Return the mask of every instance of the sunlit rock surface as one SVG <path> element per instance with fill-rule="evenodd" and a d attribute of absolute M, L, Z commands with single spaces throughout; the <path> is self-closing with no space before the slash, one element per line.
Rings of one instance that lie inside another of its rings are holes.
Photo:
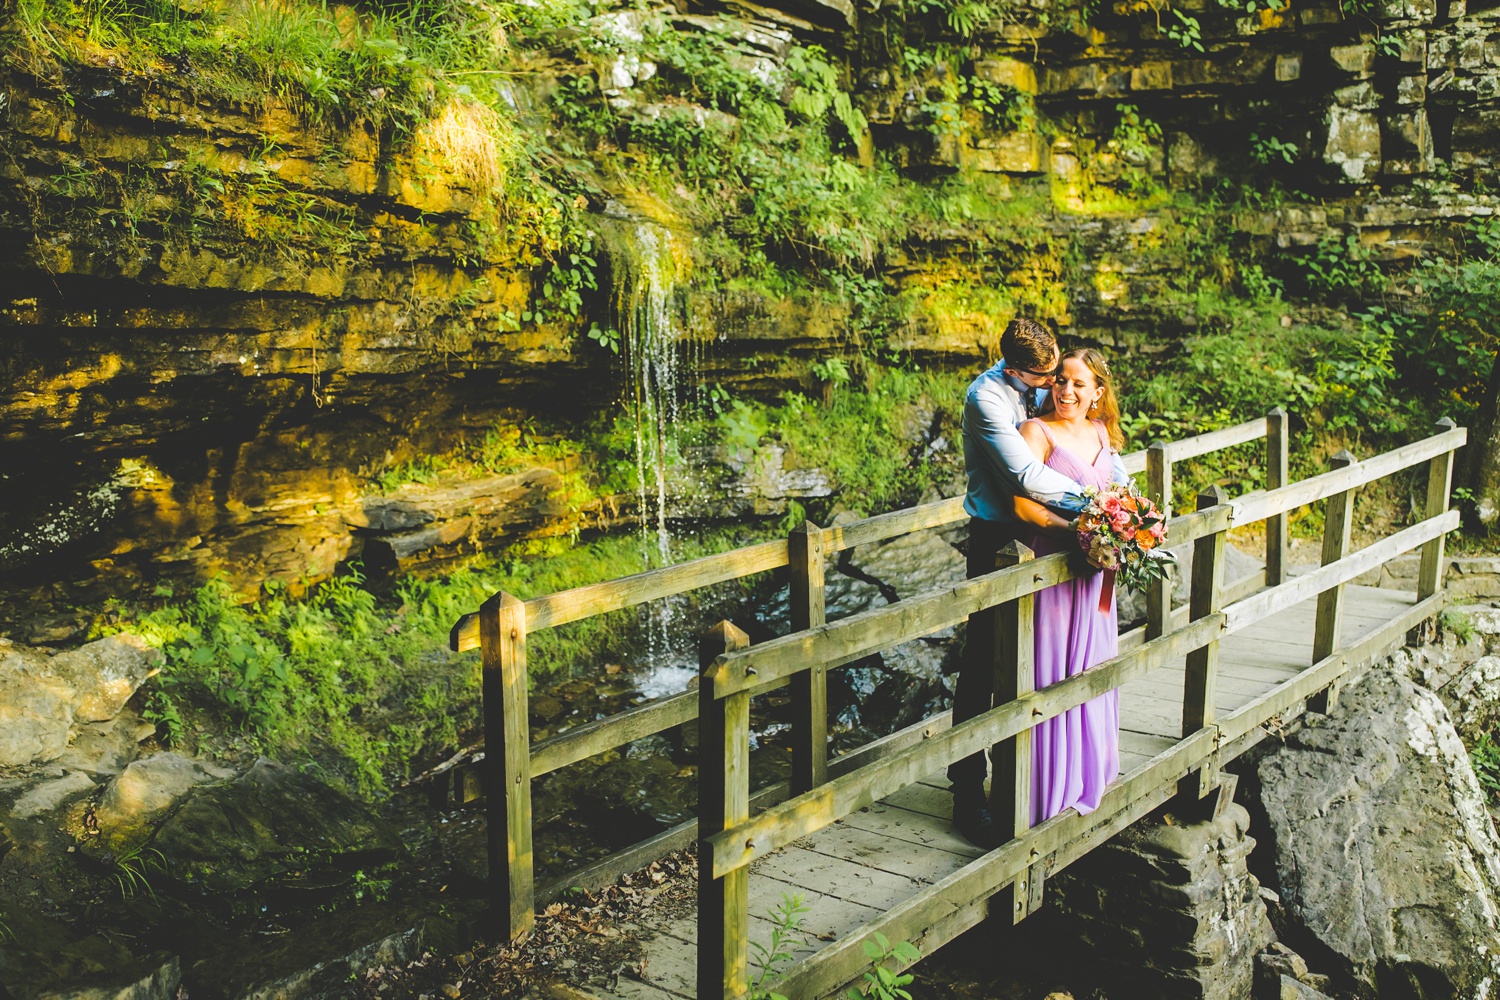
<path fill-rule="evenodd" d="M 1383 998 L 1480 997 L 1490 991 L 1500 970 L 1500 843 L 1467 754 L 1439 697 L 1390 666 L 1382 666 L 1342 692 L 1337 710 L 1327 718 L 1313 717 L 1257 765 L 1258 810 L 1264 814 L 1281 906 L 1281 935 L 1322 970 L 1336 974 L 1335 986 L 1373 992 Z"/>
<path fill-rule="evenodd" d="M 57 759 L 66 751 L 75 724 L 105 722 L 117 716 L 134 693 L 162 661 L 162 655 L 136 636 L 122 634 L 108 637 L 55 655 L 0 639 L 0 766 L 13 766 Z"/>

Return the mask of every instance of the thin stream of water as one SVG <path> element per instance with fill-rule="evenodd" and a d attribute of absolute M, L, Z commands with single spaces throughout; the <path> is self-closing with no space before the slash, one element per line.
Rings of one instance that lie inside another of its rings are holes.
<path fill-rule="evenodd" d="M 641 539 L 647 566 L 665 566 L 673 562 L 672 539 L 668 524 L 669 470 L 681 455 L 677 431 L 684 411 L 683 392 L 697 388 L 698 355 L 692 350 L 681 320 L 678 290 L 687 268 L 685 255 L 669 229 L 638 218 L 622 234 L 628 245 L 617 257 L 613 271 L 614 308 L 628 379 L 626 390 L 633 420 Z M 652 674 L 679 658 L 669 644 L 675 604 L 671 599 L 654 602 L 649 614 L 647 653 Z M 683 664 L 672 663 L 671 675 L 650 686 L 666 693 L 681 689 Z"/>

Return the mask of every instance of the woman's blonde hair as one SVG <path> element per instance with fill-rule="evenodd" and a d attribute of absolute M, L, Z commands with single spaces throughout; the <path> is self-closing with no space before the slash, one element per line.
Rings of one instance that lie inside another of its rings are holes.
<path fill-rule="evenodd" d="M 1097 402 L 1097 408 L 1090 411 L 1090 416 L 1104 422 L 1111 447 L 1117 452 L 1123 451 L 1124 439 L 1120 424 L 1120 411 L 1110 368 L 1104 356 L 1097 350 L 1090 348 L 1080 348 L 1069 351 L 1062 355 L 1060 362 L 1072 359 L 1080 360 L 1089 368 L 1102 392 Z"/>

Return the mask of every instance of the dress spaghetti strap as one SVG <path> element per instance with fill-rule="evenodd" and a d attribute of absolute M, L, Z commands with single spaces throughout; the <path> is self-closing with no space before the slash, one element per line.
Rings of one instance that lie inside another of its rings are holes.
<path fill-rule="evenodd" d="M 1108 454 L 1113 451 L 1106 426 L 1103 420 L 1094 419 L 1092 422 L 1095 426 L 1098 433 L 1103 451 L 1102 454 Z"/>
<path fill-rule="evenodd" d="M 1052 448 L 1056 448 L 1057 444 L 1050 431 L 1047 427 L 1047 422 L 1038 418 L 1032 418 L 1022 423 L 1034 423 L 1038 425 Z"/>

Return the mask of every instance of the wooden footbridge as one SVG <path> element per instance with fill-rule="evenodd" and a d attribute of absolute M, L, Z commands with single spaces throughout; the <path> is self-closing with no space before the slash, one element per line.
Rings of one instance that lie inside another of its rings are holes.
<path fill-rule="evenodd" d="M 1323 475 L 1287 482 L 1287 415 L 1278 409 L 1261 419 L 1125 457 L 1159 502 L 1169 497 L 1173 462 L 1264 439 L 1270 488 L 1230 499 L 1216 487 L 1171 521 L 1170 540 L 1194 543 L 1189 604 L 1173 611 L 1167 583 L 1152 589 L 1147 624 L 1122 636 L 1120 656 L 1039 691 L 1032 684 L 1033 594 L 1072 575 L 1066 557 L 1011 548 L 991 574 L 832 622 L 824 622 L 825 560 L 842 550 L 964 521 L 960 500 L 943 501 L 825 529 L 807 522 L 785 539 L 524 602 L 501 592 L 453 627 L 452 646 L 482 649 L 487 749 L 479 770 L 489 819 L 490 881 L 504 936 L 524 935 L 536 910 L 569 886 L 600 886 L 673 850 L 698 842 L 700 881 L 696 915 L 636 930 L 649 940 L 641 979 L 622 978 L 608 992 L 617 997 L 733 998 L 749 989 L 748 942 L 770 937 L 769 913 L 785 893 L 800 893 L 811 907 L 803 925 L 814 934 L 774 987 L 795 1000 L 834 994 L 869 968 L 862 944 L 875 932 L 914 943 L 925 956 L 988 917 L 1018 922 L 1042 906 L 1048 877 L 1169 800 L 1212 808 L 1228 785 L 1220 768 L 1304 707 L 1326 712 L 1348 675 L 1398 644 L 1442 609 L 1443 538 L 1459 521 L 1448 502 L 1454 455 L 1467 433 L 1444 420 L 1433 436 L 1363 461 L 1341 452 Z M 791 570 L 791 633 L 755 646 L 728 621 L 703 636 L 699 687 L 531 744 L 527 726 L 526 637 L 538 630 L 780 567 Z M 530 784 L 534 777 L 697 718 L 700 729 L 699 817 L 548 885 L 533 883 Z M 995 615 L 997 708 L 954 727 L 945 713 L 831 760 L 827 759 L 827 671 L 957 624 L 976 612 Z M 1112 688 L 1121 687 L 1121 776 L 1088 817 L 1070 810 L 1029 829 L 1031 727 Z M 992 800 L 1011 840 L 986 854 L 951 832 L 944 768 L 954 760 L 992 747 L 997 764 Z M 1353 500 L 1359 487 L 1421 465 L 1427 469 L 1424 519 L 1358 551 L 1350 551 Z M 749 776 L 750 698 L 789 685 L 794 712 L 791 781 L 753 791 Z M 1314 502 L 1325 505 L 1321 567 L 1294 578 L 1287 573 L 1287 517 Z M 1226 533 L 1260 521 L 1266 526 L 1266 569 L 1241 580 L 1224 581 Z M 1353 586 L 1351 580 L 1414 548 L 1422 552 L 1416 593 Z"/>

